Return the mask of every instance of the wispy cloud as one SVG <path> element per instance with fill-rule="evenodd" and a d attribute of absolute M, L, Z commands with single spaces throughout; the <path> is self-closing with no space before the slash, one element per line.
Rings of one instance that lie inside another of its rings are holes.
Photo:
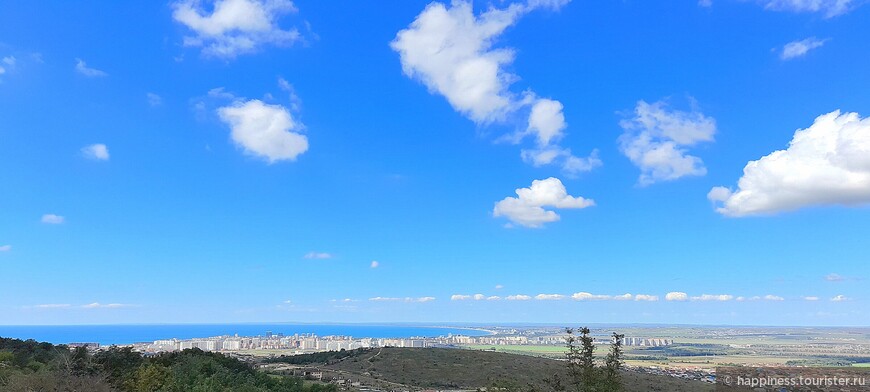
<path fill-rule="evenodd" d="M 377 261 L 373 260 L 370 264 L 370 268 L 374 269 L 379 267 L 380 265 L 381 264 Z"/>
<path fill-rule="evenodd" d="M 109 150 L 105 144 L 98 143 L 83 147 L 81 150 L 83 156 L 89 159 L 100 161 L 108 161 L 110 158 Z"/>
<path fill-rule="evenodd" d="M 163 100 L 161 96 L 157 94 L 151 92 L 147 92 L 149 93 L 146 93 L 146 97 L 147 101 L 150 106 L 154 107 L 162 105 Z"/>
<path fill-rule="evenodd" d="M 329 253 L 325 252 L 316 252 L 312 251 L 307 253 L 303 256 L 306 259 L 329 259 L 333 257 L 333 255 Z"/>
<path fill-rule="evenodd" d="M 659 300 L 659 296 L 653 295 L 641 294 L 639 294 L 635 296 L 635 301 L 645 301 L 654 302 Z"/>
<path fill-rule="evenodd" d="M 135 306 L 130 304 L 112 303 L 102 304 L 98 302 L 88 304 L 80 306 L 85 309 L 115 309 L 132 307 Z"/>
<path fill-rule="evenodd" d="M 431 296 L 419 297 L 379 297 L 375 297 L 369 298 L 369 301 L 378 302 L 392 302 L 421 303 L 430 302 L 436 300 L 436 298 Z"/>
<path fill-rule="evenodd" d="M 710 294 L 703 294 L 699 296 L 695 296 L 691 297 L 691 300 L 696 301 L 729 301 L 735 298 L 733 295 L 725 294 L 712 295 Z"/>
<path fill-rule="evenodd" d="M 42 309 L 63 309 L 72 307 L 72 305 L 70 304 L 37 304 L 39 305 L 34 305 L 33 308 Z"/>
<path fill-rule="evenodd" d="M 54 214 L 44 214 L 41 219 L 41 222 L 47 224 L 61 224 L 65 222 L 65 218 L 62 216 Z"/>
<path fill-rule="evenodd" d="M 527 295 L 512 295 L 505 297 L 505 300 L 512 301 L 527 301 L 532 299 L 532 297 Z"/>
<path fill-rule="evenodd" d="M 7 244 L 8 245 L 4 245 L 0 246 L 0 252 L 7 252 L 11 250 L 12 248 L 12 246 Z"/>
<path fill-rule="evenodd" d="M 827 39 L 818 39 L 814 37 L 806 38 L 806 39 L 790 42 L 784 45 L 779 56 L 783 60 L 789 60 L 805 56 L 809 51 L 823 46 L 827 41 Z"/>
<path fill-rule="evenodd" d="M 105 72 L 98 69 L 88 67 L 85 61 L 77 58 L 76 61 L 75 70 L 79 73 L 87 77 L 104 77 L 109 75 Z"/>
<path fill-rule="evenodd" d="M 841 302 L 850 300 L 851 299 L 843 295 L 837 295 L 831 298 L 831 301 L 836 302 Z"/>

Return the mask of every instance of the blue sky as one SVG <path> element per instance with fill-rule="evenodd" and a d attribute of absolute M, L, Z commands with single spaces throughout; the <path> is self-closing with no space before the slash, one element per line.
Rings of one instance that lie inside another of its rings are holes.
<path fill-rule="evenodd" d="M 867 236 L 870 231 L 870 96 L 870 32 L 866 28 L 870 8 L 856 1 L 759 0 L 667 3 L 638 1 L 589 2 L 557 0 L 462 2 L 391 1 L 376 8 L 364 2 L 222 0 L 216 2 L 7 4 L 0 21 L 0 324 L 299 321 L 304 322 L 587 322 L 820 325 L 867 325 Z"/>

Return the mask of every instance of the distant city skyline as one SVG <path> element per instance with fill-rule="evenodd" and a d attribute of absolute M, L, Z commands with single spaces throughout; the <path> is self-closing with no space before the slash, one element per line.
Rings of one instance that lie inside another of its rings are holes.
<path fill-rule="evenodd" d="M 857 326 L 870 324 L 866 236 L 870 231 L 870 52 L 869 7 L 857 1 L 706 1 L 671 4 L 634 1 L 593 4 L 567 0 L 455 1 L 393 1 L 375 9 L 366 3 L 243 0 L 179 1 L 156 3 L 8 4 L 0 16 L 0 309 L 0 325 L 158 323 L 309 322 L 533 323 L 635 323 L 724 325 Z"/>

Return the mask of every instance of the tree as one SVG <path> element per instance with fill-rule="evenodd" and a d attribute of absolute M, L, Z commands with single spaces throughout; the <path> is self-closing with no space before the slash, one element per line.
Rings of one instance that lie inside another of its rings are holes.
<path fill-rule="evenodd" d="M 603 381 L 604 391 L 622 391 L 622 384 L 619 371 L 623 366 L 623 355 L 622 346 L 624 335 L 613 332 L 612 335 L 612 342 L 608 353 L 605 359 L 604 379 Z"/>

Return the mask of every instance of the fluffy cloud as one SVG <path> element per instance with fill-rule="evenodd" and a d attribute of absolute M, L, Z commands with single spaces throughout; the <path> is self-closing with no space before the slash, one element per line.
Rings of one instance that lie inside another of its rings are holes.
<path fill-rule="evenodd" d="M 98 144 L 100 143 L 86 146 L 81 149 L 81 153 L 87 158 L 95 160 L 106 161 L 110 159 L 110 155 L 107 146 L 104 144 Z"/>
<path fill-rule="evenodd" d="M 431 92 L 443 95 L 454 109 L 479 124 L 487 124 L 506 120 L 512 114 L 520 110 L 529 111 L 526 130 L 507 137 L 517 143 L 527 135 L 535 136 L 537 149 L 522 153 L 524 160 L 539 165 L 558 163 L 568 175 L 590 170 L 600 164 L 600 160 L 576 157 L 568 150 L 552 144 L 562 138 L 564 130 L 567 126 L 563 112 L 563 104 L 556 100 L 537 97 L 531 90 L 519 95 L 508 90 L 512 82 L 519 78 L 504 69 L 514 61 L 514 50 L 507 48 L 493 48 L 493 41 L 523 15 L 537 8 L 557 9 L 568 2 L 567 0 L 533 1 L 512 4 L 503 9 L 491 8 L 475 17 L 470 1 L 454 0 L 450 6 L 435 2 L 428 5 L 408 28 L 399 32 L 390 46 L 399 54 L 404 73 L 409 77 L 421 81 Z M 553 154 L 557 150 L 561 153 Z"/>
<path fill-rule="evenodd" d="M 374 269 L 379 267 L 380 263 L 377 261 L 372 260 L 370 264 L 370 268 Z"/>
<path fill-rule="evenodd" d="M 451 300 L 454 301 L 470 300 L 473 297 L 469 295 L 462 295 L 456 294 L 451 296 Z"/>
<path fill-rule="evenodd" d="M 655 295 L 654 295 L 639 294 L 635 296 L 635 301 L 647 301 L 651 302 L 658 301 L 659 297 Z"/>
<path fill-rule="evenodd" d="M 232 140 L 249 154 L 264 158 L 271 163 L 283 160 L 294 160 L 308 149 L 308 142 L 307 137 L 299 133 L 305 127 L 293 118 L 288 110 L 282 106 L 266 104 L 259 100 L 253 99 L 246 101 L 236 101 L 232 105 L 219 108 L 217 112 L 221 120 L 230 126 Z"/>
<path fill-rule="evenodd" d="M 831 297 L 831 301 L 836 302 L 840 302 L 849 300 L 849 298 L 843 295 L 837 295 L 832 298 Z"/>
<path fill-rule="evenodd" d="M 595 205 L 593 200 L 568 195 L 564 186 L 559 179 L 551 177 L 543 180 L 534 180 L 529 188 L 520 188 L 515 190 L 518 197 L 508 197 L 496 203 L 493 212 L 494 217 L 505 217 L 513 223 L 532 228 L 538 228 L 548 222 L 558 221 L 560 217 L 555 211 L 543 209 L 544 207 L 570 209 L 581 209 Z"/>
<path fill-rule="evenodd" d="M 230 59 L 242 54 L 255 51 L 260 47 L 267 44 L 286 46 L 302 39 L 297 28 L 285 30 L 278 26 L 277 20 L 283 15 L 297 11 L 292 1 L 286 0 L 215 0 L 210 13 L 202 7 L 199 0 L 184 0 L 173 4 L 173 19 L 191 29 L 194 35 L 184 37 L 184 46 L 201 47 L 204 55 L 209 56 Z"/>
<path fill-rule="evenodd" d="M 811 37 L 806 39 L 797 41 L 790 42 L 783 46 L 780 56 L 781 60 L 788 60 L 804 56 L 811 50 L 823 46 L 827 40 L 821 40 L 814 37 Z"/>
<path fill-rule="evenodd" d="M 93 68 L 88 67 L 85 61 L 80 59 L 76 59 L 75 70 L 79 73 L 87 77 L 103 77 L 108 75 L 107 73 L 101 70 Z"/>
<path fill-rule="evenodd" d="M 44 214 L 41 219 L 42 224 L 43 223 L 50 224 L 61 224 L 65 222 L 65 218 L 62 216 L 57 215 L 53 214 Z"/>
<path fill-rule="evenodd" d="M 323 252 L 316 252 L 312 251 L 305 254 L 303 257 L 307 259 L 329 259 L 333 257 L 333 255 L 329 253 Z"/>
<path fill-rule="evenodd" d="M 638 181 L 639 185 L 648 185 L 656 182 L 673 180 L 687 176 L 703 176 L 707 172 L 701 158 L 687 154 L 687 148 L 703 142 L 713 142 L 716 131 L 715 120 L 697 111 L 686 112 L 675 110 L 669 110 L 667 104 L 661 101 L 650 104 L 644 101 L 638 101 L 634 111 L 634 117 L 620 121 L 620 125 L 625 131 L 619 139 L 620 151 L 642 170 Z"/>
<path fill-rule="evenodd" d="M 527 295 L 512 295 L 505 297 L 506 300 L 513 301 L 527 301 L 532 299 L 532 297 Z"/>
<path fill-rule="evenodd" d="M 760 214 L 769 214 L 811 206 L 832 205 L 854 206 L 870 203 L 870 119 L 861 119 L 857 113 L 841 114 L 839 110 L 818 117 L 810 128 L 797 130 L 787 149 L 779 150 L 746 165 L 738 182 L 736 191 L 723 187 L 715 187 L 707 194 L 710 200 L 721 204 L 715 211 L 728 216 L 742 216 Z"/>
<path fill-rule="evenodd" d="M 12 248 L 12 246 L 10 245 L 2 245 L 4 246 L 0 246 L 0 252 L 7 252 L 11 250 Z"/>
<path fill-rule="evenodd" d="M 775 295 L 766 295 L 762 298 L 765 300 L 770 301 L 783 301 L 784 299 L 783 297 Z"/>
<path fill-rule="evenodd" d="M 666 294 L 665 299 L 668 301 L 684 301 L 688 300 L 688 295 L 684 292 L 670 292 Z"/>
<path fill-rule="evenodd" d="M 593 294 L 586 292 L 580 292 L 574 293 L 571 297 L 572 299 L 580 301 L 591 300 L 607 300 L 612 298 L 608 295 L 599 295 Z"/>
<path fill-rule="evenodd" d="M 560 294 L 539 294 L 535 296 L 536 301 L 537 300 L 561 300 L 565 298 L 565 296 Z"/>
<path fill-rule="evenodd" d="M 731 295 L 724 294 L 718 295 L 702 294 L 704 295 L 690 297 L 692 301 L 729 301 L 735 298 Z"/>
<path fill-rule="evenodd" d="M 817 12 L 824 13 L 828 18 L 844 14 L 853 9 L 860 1 L 850 0 L 762 0 L 765 8 L 778 11 L 803 12 Z"/>

